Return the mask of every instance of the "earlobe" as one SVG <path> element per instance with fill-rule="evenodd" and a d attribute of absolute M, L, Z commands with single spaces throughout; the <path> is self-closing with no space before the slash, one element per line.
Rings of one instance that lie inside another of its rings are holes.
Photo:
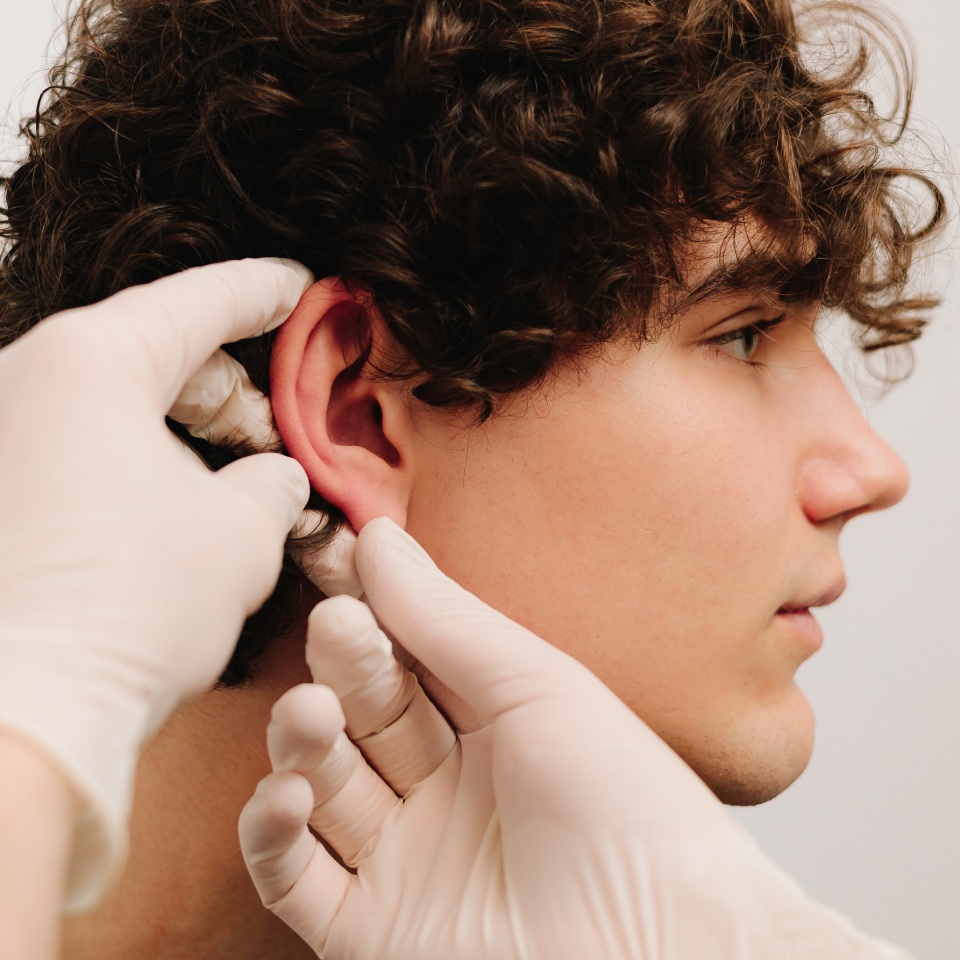
<path fill-rule="evenodd" d="M 289 453 L 303 465 L 315 490 L 344 513 L 356 531 L 376 516 L 388 516 L 403 527 L 410 493 L 409 433 L 410 415 L 403 383 L 370 377 L 370 365 L 384 341 L 383 321 L 372 304 L 335 277 L 315 283 L 304 295 L 293 314 L 280 329 L 275 340 L 270 367 L 271 396 L 276 424 Z"/>

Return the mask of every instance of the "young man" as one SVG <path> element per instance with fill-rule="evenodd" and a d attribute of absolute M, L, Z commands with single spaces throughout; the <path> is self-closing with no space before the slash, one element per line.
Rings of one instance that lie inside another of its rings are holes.
<path fill-rule="evenodd" d="M 276 347 L 272 391 L 282 435 L 334 515 L 356 528 L 380 514 L 403 523 L 454 580 L 585 664 L 659 734 L 725 802 L 755 803 L 776 795 L 802 771 L 812 748 L 812 718 L 792 674 L 820 643 L 810 608 L 832 601 L 844 587 L 836 539 L 847 519 L 897 501 L 906 486 L 902 465 L 865 424 L 820 352 L 813 325 L 822 306 L 847 311 L 870 349 L 913 339 L 927 303 L 905 295 L 911 256 L 921 233 L 910 210 L 901 210 L 877 148 L 888 131 L 856 91 L 864 63 L 806 65 L 799 48 L 819 25 L 798 26 L 787 2 L 627 2 L 237 4 L 139 2 L 81 13 L 69 62 L 31 130 L 31 156 L 8 182 L 8 250 L 1 289 L 7 339 L 47 314 L 193 264 L 250 254 L 294 256 L 327 281 L 310 292 Z M 278 620 L 277 607 L 304 614 L 316 596 L 289 571 L 274 602 L 244 638 L 224 679 L 248 683 L 217 690 L 176 714 L 143 757 L 128 873 L 104 908 L 67 929 L 65 956 L 309 955 L 257 902 L 235 844 L 236 814 L 267 766 L 261 738 L 270 703 L 305 674 L 300 633 Z M 263 386 L 266 345 L 256 341 L 236 351 Z"/>

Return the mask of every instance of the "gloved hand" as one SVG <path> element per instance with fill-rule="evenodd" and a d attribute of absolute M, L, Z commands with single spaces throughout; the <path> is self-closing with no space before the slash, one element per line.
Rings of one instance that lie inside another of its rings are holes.
<path fill-rule="evenodd" d="M 263 780 L 240 818 L 243 855 L 263 901 L 323 957 L 339 960 L 748 960 L 903 959 L 904 953 L 861 934 L 839 915 L 814 903 L 762 853 L 685 763 L 583 666 L 471 596 L 441 574 L 423 551 L 388 519 L 368 523 L 359 536 L 355 560 L 370 606 L 398 642 L 483 719 L 480 725 L 456 736 L 396 660 L 367 608 L 343 596 L 320 603 L 309 623 L 308 659 L 315 677 L 330 685 L 295 687 L 277 703 L 267 737 L 274 773 Z M 339 857 L 343 866 L 307 830 L 308 822 Z"/>
<path fill-rule="evenodd" d="M 0 354 L 0 447 L 5 453 L 0 479 L 0 723 L 39 743 L 67 774 L 81 801 L 67 906 L 90 906 L 122 862 L 131 785 L 139 748 L 179 702 L 211 685 L 226 664 L 244 620 L 268 596 L 280 570 L 284 540 L 306 502 L 310 486 L 297 462 L 273 453 L 245 458 L 214 474 L 168 430 L 163 420 L 193 375 L 222 343 L 257 335 L 287 317 L 311 279 L 304 267 L 273 261 L 246 261 L 207 266 L 123 292 L 101 303 L 48 318 Z"/>

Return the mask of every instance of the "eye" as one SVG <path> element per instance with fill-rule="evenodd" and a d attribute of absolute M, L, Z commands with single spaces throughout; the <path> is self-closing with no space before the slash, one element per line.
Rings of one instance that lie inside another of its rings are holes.
<path fill-rule="evenodd" d="M 752 363 L 757 352 L 767 334 L 783 322 L 786 315 L 782 314 L 769 320 L 759 321 L 747 325 L 724 333 L 710 339 L 709 343 L 722 349 L 734 358 L 744 362 Z"/>

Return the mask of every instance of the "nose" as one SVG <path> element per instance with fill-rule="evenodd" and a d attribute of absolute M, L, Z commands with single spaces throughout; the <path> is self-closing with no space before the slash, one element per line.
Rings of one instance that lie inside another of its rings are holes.
<path fill-rule="evenodd" d="M 886 441 L 879 436 L 863 415 L 833 367 L 824 357 L 818 367 L 816 396 L 807 411 L 812 415 L 809 441 L 800 474 L 799 495 L 805 513 L 811 522 L 820 523 L 837 519 L 845 521 L 862 513 L 888 508 L 901 500 L 909 487 L 908 471 L 902 459 Z"/>

